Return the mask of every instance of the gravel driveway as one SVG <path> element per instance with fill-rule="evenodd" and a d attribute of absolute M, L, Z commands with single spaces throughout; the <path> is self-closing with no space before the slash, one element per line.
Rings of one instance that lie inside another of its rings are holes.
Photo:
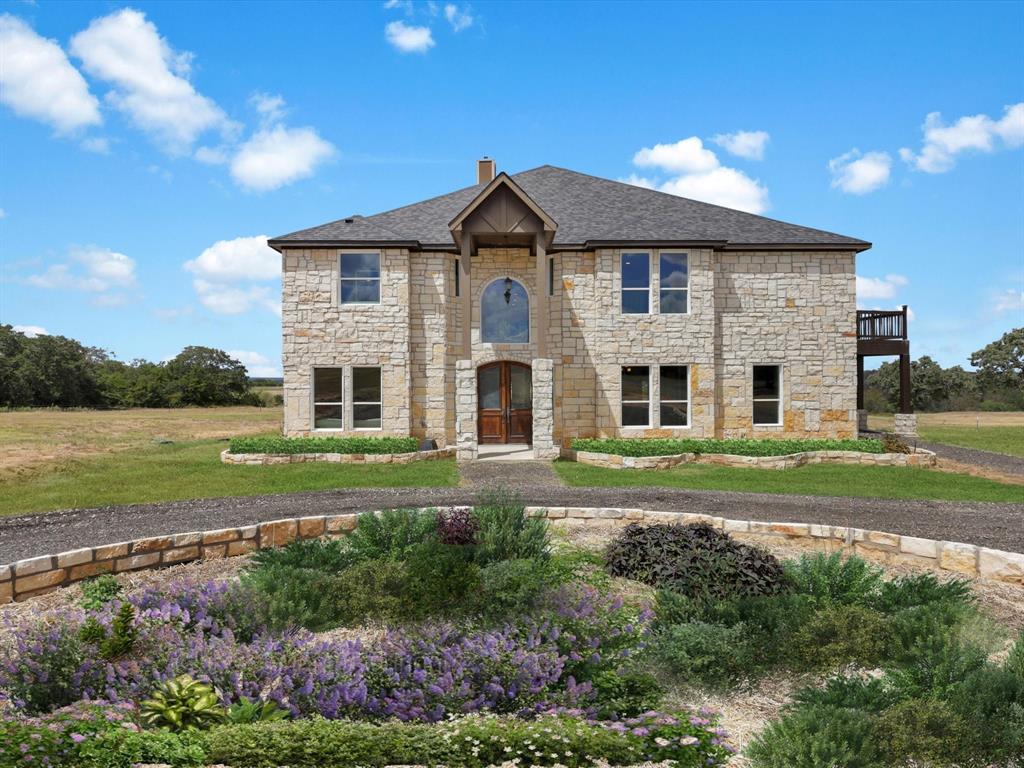
<path fill-rule="evenodd" d="M 965 542 L 1024 553 L 1024 504 L 773 495 L 657 488 L 574 488 L 527 485 L 517 488 L 527 504 L 545 506 L 614 506 L 705 513 L 737 519 L 819 523 L 859 527 L 935 539 Z M 467 488 L 439 488 L 417 489 L 375 488 L 198 500 L 63 511 L 0 519 L 0 564 L 44 554 L 150 536 L 242 525 L 286 517 L 333 514 L 401 506 L 423 506 L 472 503 L 476 492 Z"/>
<path fill-rule="evenodd" d="M 989 469 L 1009 475 L 1024 477 L 1024 458 L 982 450 L 939 443 L 923 442 L 917 442 L 918 446 L 935 453 L 938 457 L 965 464 L 977 466 L 985 469 Z"/>

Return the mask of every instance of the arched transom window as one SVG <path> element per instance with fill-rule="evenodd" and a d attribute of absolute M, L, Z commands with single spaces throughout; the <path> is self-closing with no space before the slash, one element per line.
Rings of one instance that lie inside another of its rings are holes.
<path fill-rule="evenodd" d="M 530 319 L 528 292 L 520 282 L 509 278 L 492 281 L 485 289 L 481 298 L 481 340 L 486 343 L 529 343 L 530 335 L 529 327 Z"/>

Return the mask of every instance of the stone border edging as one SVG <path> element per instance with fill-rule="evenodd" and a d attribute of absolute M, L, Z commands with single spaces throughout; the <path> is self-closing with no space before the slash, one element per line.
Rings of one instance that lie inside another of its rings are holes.
<path fill-rule="evenodd" d="M 914 453 L 884 453 L 878 454 L 855 451 L 809 451 L 777 456 L 749 456 L 729 454 L 706 454 L 688 453 L 669 455 L 641 457 L 626 456 L 615 454 L 581 451 L 563 448 L 561 453 L 562 457 L 579 463 L 613 469 L 668 469 L 682 464 L 695 463 L 737 467 L 752 467 L 770 469 L 788 469 L 811 464 L 828 464 L 882 466 L 936 466 L 937 459 L 934 453 L 918 447 Z"/>
<path fill-rule="evenodd" d="M 221 452 L 220 459 L 222 463 L 234 465 L 273 465 L 316 462 L 358 464 L 406 464 L 418 461 L 434 460 L 453 457 L 456 449 L 450 447 L 435 450 L 393 454 L 377 454 L 306 453 L 284 454 L 262 453 L 231 453 L 228 448 Z"/>
<path fill-rule="evenodd" d="M 241 527 L 159 536 L 35 557 L 0 567 L 0 604 L 25 600 L 103 573 L 118 573 L 173 565 L 201 559 L 220 559 L 284 545 L 294 540 L 346 535 L 357 526 L 358 512 L 337 515 L 290 518 Z M 1024 555 L 956 542 L 940 541 L 842 526 L 737 520 L 702 514 L 624 508 L 526 507 L 528 514 L 555 520 L 639 522 L 688 524 L 704 522 L 728 533 L 779 537 L 786 540 L 806 539 L 825 548 L 847 548 L 862 556 L 886 562 L 904 563 L 1024 585 Z"/>

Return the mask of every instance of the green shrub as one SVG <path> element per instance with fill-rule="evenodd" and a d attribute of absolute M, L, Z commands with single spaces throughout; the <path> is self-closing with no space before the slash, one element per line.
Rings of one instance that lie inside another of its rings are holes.
<path fill-rule="evenodd" d="M 882 586 L 882 570 L 855 556 L 844 558 L 839 551 L 826 556 L 821 553 L 801 556 L 798 561 L 787 561 L 785 565 L 786 575 L 798 593 L 809 595 L 821 601 L 853 605 L 869 605 L 874 599 Z"/>
<path fill-rule="evenodd" d="M 990 663 L 985 663 L 932 696 L 943 699 L 966 723 L 972 740 L 965 751 L 982 756 L 992 763 L 1005 764 L 1011 757 L 1024 758 L 1024 681 L 1006 669 Z"/>
<path fill-rule="evenodd" d="M 287 567 L 319 570 L 330 573 L 338 573 L 358 559 L 352 552 L 347 540 L 315 539 L 300 539 L 293 541 L 282 547 L 263 549 L 254 554 L 246 570 L 250 571 L 263 567 Z"/>
<path fill-rule="evenodd" d="M 985 667 L 987 653 L 976 645 L 964 642 L 945 624 L 934 620 L 936 612 L 927 605 L 904 612 L 927 620 L 910 623 L 913 632 L 905 632 L 905 615 L 896 617 L 892 625 L 897 637 L 893 639 L 893 655 L 899 665 L 888 673 L 890 678 L 906 698 L 920 698 L 932 695 L 947 696 L 948 692 L 971 674 Z"/>
<path fill-rule="evenodd" d="M 729 626 L 694 621 L 688 623 L 673 625 L 657 633 L 652 642 L 651 652 L 656 660 L 682 681 L 706 686 L 712 688 L 724 688 L 749 675 L 754 670 L 753 652 L 748 641 L 747 629 L 742 623 Z"/>
<path fill-rule="evenodd" d="M 545 518 L 527 516 L 521 499 L 515 494 L 500 490 L 481 493 L 473 510 L 478 526 L 476 537 L 476 561 L 481 567 L 499 561 L 521 559 L 546 559 L 550 553 L 550 536 L 548 523 Z"/>
<path fill-rule="evenodd" d="M 543 591 L 553 585 L 557 580 L 545 562 L 532 559 L 515 559 L 490 563 L 479 570 L 479 591 L 477 601 L 477 612 L 490 618 L 501 619 L 509 615 L 526 611 L 534 605 Z"/>
<path fill-rule="evenodd" d="M 798 708 L 769 724 L 750 744 L 746 753 L 755 768 L 890 768 L 877 745 L 876 716 L 858 710 L 833 707 Z"/>
<path fill-rule="evenodd" d="M 430 510 L 394 509 L 378 513 L 368 512 L 359 514 L 357 526 L 347 538 L 348 547 L 357 560 L 387 559 L 404 560 L 412 548 L 436 537 L 437 520 L 435 512 Z"/>
<path fill-rule="evenodd" d="M 371 618 L 385 622 L 398 622 L 409 616 L 408 576 L 405 564 L 391 560 L 367 560 L 349 567 L 330 582 L 326 599 L 329 605 L 333 605 L 331 624 L 352 624 Z"/>
<path fill-rule="evenodd" d="M 657 679 L 649 672 L 639 669 L 604 670 L 595 675 L 591 681 L 595 696 L 596 714 L 599 719 L 622 719 L 636 716 L 658 708 L 663 696 L 664 692 Z"/>
<path fill-rule="evenodd" d="M 230 442 L 230 453 L 250 453 L 289 454 L 308 453 L 375 454 L 409 453 L 416 452 L 419 447 L 419 439 L 410 437 L 294 437 L 273 436 L 269 437 L 243 437 L 233 438 Z"/>
<path fill-rule="evenodd" d="M 663 525 L 643 526 L 632 524 L 625 528 L 608 547 L 605 554 L 607 566 L 612 575 L 630 578 L 656 587 L 671 589 L 692 597 L 707 599 L 774 594 L 784 589 L 784 572 L 777 559 L 765 550 L 737 542 L 723 532 L 702 523 L 694 525 Z"/>
<path fill-rule="evenodd" d="M 572 448 L 577 451 L 591 452 L 638 457 L 674 455 L 686 453 L 742 455 L 747 456 L 777 456 L 809 451 L 856 451 L 870 453 L 883 453 L 882 441 L 870 439 L 831 440 L 827 439 L 679 439 L 623 438 L 604 439 L 578 438 L 572 441 Z"/>
<path fill-rule="evenodd" d="M 77 748 L 74 762 L 68 764 L 77 768 L 132 768 L 140 764 L 165 764 L 177 767 L 190 766 L 204 766 L 208 764 L 205 734 L 200 732 L 188 732 L 176 733 L 162 729 L 137 732 L 121 728 L 112 728 L 82 742 Z"/>
<path fill-rule="evenodd" d="M 1004 664 L 1005 669 L 1019 678 L 1024 682 L 1024 630 L 1022 630 L 1013 646 L 1012 646 Z"/>
<path fill-rule="evenodd" d="M 140 704 L 140 718 L 143 723 L 151 727 L 162 728 L 175 732 L 202 730 L 224 721 L 227 715 L 220 703 L 216 691 L 209 685 L 198 681 L 187 675 L 181 675 L 160 685 L 151 697 Z"/>
<path fill-rule="evenodd" d="M 107 603 L 117 598 L 122 593 L 122 588 L 115 577 L 110 574 L 103 574 L 81 582 L 80 588 L 82 595 L 80 601 L 81 606 L 87 610 L 98 610 Z"/>
<path fill-rule="evenodd" d="M 888 765 L 902 765 L 910 759 L 926 765 L 947 765 L 955 763 L 963 758 L 970 759 L 974 743 L 966 722 L 945 703 L 934 699 L 906 699 L 882 713 L 877 724 L 878 741 L 880 749 L 888 756 Z"/>
<path fill-rule="evenodd" d="M 135 607 L 125 600 L 121 605 L 113 619 L 109 634 L 95 617 L 90 616 L 83 625 L 80 634 L 82 641 L 96 644 L 99 656 L 106 660 L 113 660 L 125 655 L 131 651 L 138 636 L 138 631 L 135 625 Z"/>
<path fill-rule="evenodd" d="M 266 565 L 242 573 L 241 580 L 244 587 L 250 589 L 259 600 L 261 610 L 265 615 L 268 628 L 278 630 L 293 627 L 301 627 L 314 631 L 321 631 L 338 625 L 340 613 L 336 603 L 336 586 L 338 577 L 334 574 L 314 569 L 274 565 Z"/>
<path fill-rule="evenodd" d="M 967 606 L 975 602 L 969 580 L 957 578 L 941 582 L 933 573 L 922 573 L 897 578 L 882 583 L 878 592 L 870 601 L 870 607 L 885 613 L 891 613 L 908 608 L 942 602 Z"/>
<path fill-rule="evenodd" d="M 884 659 L 891 644 L 891 632 L 884 615 L 860 605 L 829 605 L 815 613 L 793 634 L 790 651 L 799 662 L 810 668 L 831 668 L 851 663 L 872 666 Z"/>
<path fill-rule="evenodd" d="M 232 724 L 249 724 L 259 722 L 272 722 L 289 719 L 290 711 L 279 706 L 276 702 L 269 700 L 251 700 L 242 696 L 239 701 L 228 708 L 227 719 Z"/>
<path fill-rule="evenodd" d="M 454 614 L 464 609 L 467 599 L 479 586 L 479 569 L 473 561 L 473 551 L 471 547 L 444 544 L 438 541 L 428 541 L 411 550 L 405 563 L 408 575 L 407 585 L 410 609 L 413 616 L 421 617 L 445 613 Z"/>
<path fill-rule="evenodd" d="M 793 696 L 791 709 L 835 708 L 856 709 L 875 714 L 881 713 L 900 700 L 899 694 L 885 678 L 864 678 L 856 676 L 837 675 L 828 679 L 823 687 L 808 687 L 798 690 Z"/>

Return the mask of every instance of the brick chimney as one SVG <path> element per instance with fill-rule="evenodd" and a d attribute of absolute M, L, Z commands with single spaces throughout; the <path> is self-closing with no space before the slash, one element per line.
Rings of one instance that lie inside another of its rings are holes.
<path fill-rule="evenodd" d="M 494 179 L 496 174 L 496 165 L 494 160 L 485 156 L 477 161 L 477 184 L 484 184 L 488 183 Z"/>

